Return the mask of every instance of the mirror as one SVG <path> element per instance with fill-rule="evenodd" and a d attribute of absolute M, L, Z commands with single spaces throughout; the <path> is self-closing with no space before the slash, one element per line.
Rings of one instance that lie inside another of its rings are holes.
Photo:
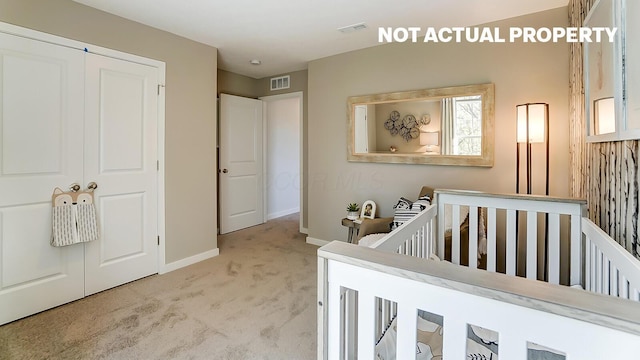
<path fill-rule="evenodd" d="M 595 136 L 616 133 L 617 129 L 616 118 L 620 117 L 619 104 L 620 97 L 617 90 L 621 83 L 617 78 L 617 58 L 615 44 L 605 40 L 600 42 L 584 43 L 584 64 L 586 115 L 588 122 L 588 134 L 593 141 Z M 584 22 L 584 27 L 600 27 L 613 28 L 615 16 L 613 0 L 601 0 L 592 8 Z M 604 136 L 603 140 L 611 140 Z"/>
<path fill-rule="evenodd" d="M 347 149 L 349 161 L 364 162 L 448 165 L 493 167 L 494 151 L 494 84 L 482 84 L 432 89 L 348 97 L 348 113 L 349 129 Z"/>

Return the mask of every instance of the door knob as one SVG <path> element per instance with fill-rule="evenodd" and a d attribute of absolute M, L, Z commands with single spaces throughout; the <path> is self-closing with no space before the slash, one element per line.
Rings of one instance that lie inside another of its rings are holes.
<path fill-rule="evenodd" d="M 69 187 L 69 190 L 73 192 L 75 192 L 79 191 L 81 187 L 80 186 L 80 185 L 76 183 L 72 183 Z"/>
<path fill-rule="evenodd" d="M 227 170 L 226 168 L 221 171 L 224 173 L 228 173 L 228 168 Z"/>
<path fill-rule="evenodd" d="M 89 190 L 94 191 L 98 186 L 96 182 L 90 182 L 87 186 L 87 187 Z"/>

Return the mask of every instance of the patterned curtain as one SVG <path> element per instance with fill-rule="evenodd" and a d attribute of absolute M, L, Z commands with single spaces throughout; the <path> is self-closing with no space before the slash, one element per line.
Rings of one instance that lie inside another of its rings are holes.
<path fill-rule="evenodd" d="M 442 128 L 441 135 L 442 133 L 441 150 L 443 155 L 452 155 L 454 151 L 453 140 L 454 142 L 454 119 L 453 98 L 444 98 L 441 102 L 441 120 Z"/>

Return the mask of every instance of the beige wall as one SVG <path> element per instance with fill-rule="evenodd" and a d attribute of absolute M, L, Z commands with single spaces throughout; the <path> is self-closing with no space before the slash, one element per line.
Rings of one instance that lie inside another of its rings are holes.
<path fill-rule="evenodd" d="M 217 248 L 216 227 L 216 125 L 216 85 L 217 49 L 198 43 L 84 6 L 69 0 L 0 0 L 0 21 L 33 29 L 92 44 L 166 62 L 165 174 L 166 222 L 166 262 L 172 262 Z"/>
<path fill-rule="evenodd" d="M 261 93 L 260 80 L 246 76 L 223 70 L 218 69 L 217 86 L 218 95 L 222 93 L 239 96 L 253 98 L 257 98 L 264 95 Z"/>
<path fill-rule="evenodd" d="M 529 102 L 546 102 L 550 104 L 550 151 L 551 195 L 568 196 L 569 157 L 568 152 L 568 44 L 474 44 L 464 43 L 430 44 L 418 43 L 414 44 L 389 44 L 312 61 L 308 68 L 309 96 L 308 146 L 309 172 L 309 236 L 321 240 L 346 239 L 347 229 L 340 225 L 340 219 L 344 217 L 347 203 L 374 199 L 382 216 L 392 216 L 392 206 L 400 196 L 416 198 L 421 186 L 427 184 L 437 188 L 454 188 L 513 193 L 515 189 L 515 105 Z M 485 168 L 418 165 L 349 163 L 347 159 L 347 96 L 483 83 L 495 83 L 495 117 L 496 135 L 494 168 Z M 566 7 L 506 20 L 486 25 L 501 27 L 504 35 L 510 26 L 527 26 L 540 27 L 567 26 L 568 19 Z M 538 174 L 544 171 L 540 168 L 535 170 Z M 543 166 L 543 161 L 533 164 Z"/>

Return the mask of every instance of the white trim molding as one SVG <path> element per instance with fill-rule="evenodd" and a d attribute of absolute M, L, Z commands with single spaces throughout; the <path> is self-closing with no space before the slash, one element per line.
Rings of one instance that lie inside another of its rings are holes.
<path fill-rule="evenodd" d="M 219 248 L 217 248 L 192 256 L 179 260 L 161 266 L 158 273 L 163 274 L 203 261 L 215 257 L 219 255 Z"/>
<path fill-rule="evenodd" d="M 311 237 L 307 236 L 306 241 L 306 243 L 318 246 L 320 247 L 326 245 L 330 243 L 330 241 L 328 241 Z"/>

